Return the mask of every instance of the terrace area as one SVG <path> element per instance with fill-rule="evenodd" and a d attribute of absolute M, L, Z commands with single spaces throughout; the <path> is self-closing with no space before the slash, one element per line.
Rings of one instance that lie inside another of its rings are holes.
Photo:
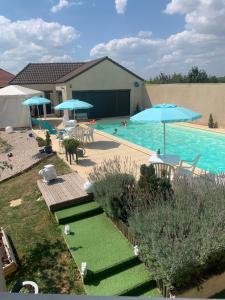
<path fill-rule="evenodd" d="M 117 227 L 114 218 L 101 201 L 101 197 L 94 194 L 94 201 L 74 203 L 67 208 L 56 207 L 55 217 L 58 225 L 49 213 L 37 186 L 37 178 L 39 182 L 39 189 L 41 185 L 54 197 L 54 191 L 50 191 L 56 183 L 48 185 L 41 183 L 38 172 L 45 164 L 53 162 L 57 169 L 57 175 L 62 179 L 59 183 L 59 190 L 55 193 L 61 197 L 64 193 L 63 181 L 67 186 L 64 194 L 68 196 L 70 191 L 77 190 L 76 182 L 68 188 L 67 178 L 68 174 L 79 175 L 84 179 L 79 184 L 81 190 L 85 181 L 90 178 L 90 173 L 93 173 L 93 168 L 98 168 L 106 161 L 113 161 L 115 157 L 134 165 L 138 175 L 137 180 L 140 174 L 140 166 L 148 163 L 149 157 L 153 154 L 150 150 L 131 143 L 120 138 L 94 129 L 94 141 L 85 144 L 85 155 L 79 158 L 78 165 L 73 159 L 71 165 L 66 159 L 56 135 L 51 135 L 52 146 L 58 157 L 53 156 L 35 166 L 31 165 L 28 171 L 4 183 L 4 192 L 0 198 L 3 204 L 6 199 L 6 205 L 1 209 L 5 216 L 3 223 L 12 237 L 20 256 L 28 257 L 22 261 L 23 268 L 9 283 L 11 287 L 22 273 L 29 274 L 26 262 L 30 260 L 29 251 L 36 253 L 38 247 L 48 247 L 48 254 L 55 252 L 55 238 L 60 241 L 60 248 L 66 257 L 60 262 L 67 266 L 71 264 L 78 287 L 78 292 L 70 280 L 74 277 L 67 268 L 63 268 L 63 282 L 58 286 L 57 281 L 58 271 L 61 267 L 60 263 L 52 269 L 53 279 L 51 288 L 43 277 L 43 272 L 39 269 L 31 275 L 40 285 L 41 290 L 48 292 L 75 291 L 75 293 L 85 293 L 89 295 L 104 296 L 121 295 L 158 297 L 160 293 L 155 280 L 155 276 L 142 260 L 138 259 L 134 254 L 133 246 Z M 13 226 L 21 213 L 28 222 L 31 232 L 35 231 L 39 235 L 41 231 L 40 240 L 35 234 L 32 243 L 32 247 L 26 250 L 18 238 L 24 235 L 26 230 L 23 226 L 19 226 L 19 237 L 13 230 Z M 42 218 L 37 218 L 37 223 L 32 224 L 33 215 L 28 215 L 27 206 L 35 214 L 41 211 L 46 221 L 42 226 Z M 86 260 L 88 267 L 88 276 L 84 279 L 80 276 L 81 264 Z M 45 138 L 45 131 L 38 128 L 32 131 L 37 136 Z M 11 208 L 9 203 L 18 199 L 22 200 L 17 207 Z M 42 269 L 50 272 L 54 262 L 51 259 L 49 264 Z M 69 225 L 71 234 L 65 235 L 65 225 Z M 73 258 L 73 263 L 66 252 L 66 245 Z M 31 185 L 24 185 L 22 189 L 16 187 L 29 181 Z M 188 297 L 199 295 L 197 291 L 192 291 Z M 53 239 L 51 245 L 47 243 L 50 235 Z M 36 144 L 35 152 L 40 152 Z M 106 190 L 106 199 L 110 193 Z M 84 122 L 79 126 L 86 127 Z M 117 177 L 120 172 L 113 174 Z M 26 142 L 30 142 L 26 135 Z M 30 141 L 35 142 L 33 136 Z M 64 279 L 68 278 L 68 285 Z M 62 129 L 59 123 L 58 130 Z M 13 217 L 14 223 L 10 223 Z M 52 125 L 55 127 L 53 119 Z M 114 181 L 116 185 L 120 183 Z M 9 193 L 11 187 L 13 191 Z M 117 191 L 117 185 L 114 190 Z"/>

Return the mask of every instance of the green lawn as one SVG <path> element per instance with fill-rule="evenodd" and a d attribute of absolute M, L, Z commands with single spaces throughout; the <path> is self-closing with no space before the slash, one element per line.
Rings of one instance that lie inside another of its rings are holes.
<path fill-rule="evenodd" d="M 69 293 L 80 294 L 84 293 L 77 268 L 70 254 L 60 231 L 53 216 L 48 210 L 44 201 L 36 201 L 41 195 L 38 189 L 36 182 L 38 178 L 38 172 L 45 164 L 55 164 L 58 174 L 62 174 L 70 172 L 69 167 L 61 160 L 55 156 L 47 159 L 29 171 L 5 182 L 0 185 L 0 226 L 4 227 L 12 240 L 17 252 L 20 264 L 19 271 L 14 274 L 8 281 L 9 290 L 19 278 L 36 281 L 42 293 Z M 13 208 L 9 206 L 10 201 L 19 198 L 23 200 L 21 205 Z"/>
<path fill-rule="evenodd" d="M 87 262 L 88 270 L 91 271 L 92 275 L 85 284 L 85 288 L 88 295 L 96 295 L 100 296 L 129 294 L 133 296 L 145 294 L 145 296 L 160 296 L 159 292 L 155 287 L 155 282 L 153 282 L 150 274 L 142 263 L 138 262 L 134 257 L 133 248 L 126 239 L 107 217 L 102 212 L 97 215 L 89 217 L 85 217 L 81 220 L 70 223 L 71 234 L 64 236 L 70 250 L 77 264 L 80 268 L 82 262 Z M 71 209 L 67 209 L 56 213 L 58 217 L 63 216 L 71 215 L 71 212 L 75 214 L 89 210 L 97 205 L 93 203 L 76 206 Z M 62 233 L 65 226 L 61 225 Z"/>

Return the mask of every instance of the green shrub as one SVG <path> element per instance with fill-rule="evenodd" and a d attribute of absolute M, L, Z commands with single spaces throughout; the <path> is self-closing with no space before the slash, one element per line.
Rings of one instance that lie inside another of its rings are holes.
<path fill-rule="evenodd" d="M 182 178 L 176 180 L 173 184 L 173 201 L 164 201 L 164 199 L 154 202 L 147 207 L 137 208 L 129 218 L 129 224 L 140 244 L 141 256 L 143 260 L 150 269 L 155 279 L 161 280 L 170 287 L 181 289 L 198 284 L 202 279 L 208 276 L 225 270 L 225 186 L 217 184 L 212 180 L 201 178 L 195 179 Z"/>
<path fill-rule="evenodd" d="M 214 124 L 214 128 L 218 128 L 218 123 L 217 120 Z"/>
<path fill-rule="evenodd" d="M 38 147 L 44 147 L 46 144 L 45 140 L 42 138 L 38 136 L 37 138 L 36 136 L 36 140 L 38 144 Z"/>
<path fill-rule="evenodd" d="M 50 131 L 46 131 L 46 135 L 45 144 L 46 147 L 50 147 L 52 143 L 51 138 L 49 132 Z"/>
<path fill-rule="evenodd" d="M 210 128 L 214 128 L 214 122 L 212 114 L 210 113 L 209 117 L 208 126 Z"/>
<path fill-rule="evenodd" d="M 106 213 L 112 218 L 119 219 L 123 221 L 123 222 L 127 222 L 129 207 L 129 199 L 128 195 L 129 195 L 134 186 L 135 179 L 133 175 L 127 174 L 113 174 L 109 175 L 104 179 L 93 184 L 92 189 L 94 196 L 96 200 L 101 206 Z"/>
<path fill-rule="evenodd" d="M 93 185 L 93 191 L 95 199 L 100 204 L 103 209 L 110 217 L 122 220 L 122 221 L 127 222 L 127 218 L 129 211 L 130 195 L 132 198 L 133 190 L 135 189 L 136 181 L 135 183 L 136 166 L 128 159 L 123 160 L 118 157 L 114 157 L 113 159 L 105 160 L 101 165 L 95 166 L 89 176 L 90 181 Z"/>
<path fill-rule="evenodd" d="M 68 139 L 63 140 L 63 143 L 62 143 L 65 148 L 66 152 L 68 152 L 70 154 L 74 154 L 76 153 L 76 149 L 79 147 L 80 143 L 79 141 L 72 138 Z"/>
<path fill-rule="evenodd" d="M 148 166 L 144 164 L 140 166 L 140 178 L 138 182 L 138 185 L 140 189 L 152 195 L 151 199 L 155 200 L 159 197 L 163 196 L 165 201 L 167 198 L 171 198 L 172 193 L 172 189 L 171 185 L 170 180 L 164 177 L 160 178 L 156 177 L 154 166 L 150 164 L 149 166 Z"/>

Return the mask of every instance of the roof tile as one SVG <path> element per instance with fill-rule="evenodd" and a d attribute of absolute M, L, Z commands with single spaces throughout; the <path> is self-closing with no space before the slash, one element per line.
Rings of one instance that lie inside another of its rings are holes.
<path fill-rule="evenodd" d="M 4 87 L 8 85 L 10 80 L 11 80 L 15 77 L 14 76 L 13 74 L 6 71 L 0 68 L 0 88 Z"/>

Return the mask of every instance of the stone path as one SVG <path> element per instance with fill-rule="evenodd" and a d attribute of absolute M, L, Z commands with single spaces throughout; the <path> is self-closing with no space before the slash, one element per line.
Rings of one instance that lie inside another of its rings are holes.
<path fill-rule="evenodd" d="M 40 160 L 47 155 L 43 154 L 39 154 L 39 149 L 36 141 L 34 137 L 28 137 L 28 131 L 16 131 L 11 133 L 0 132 L 0 137 L 4 140 L 10 145 L 12 146 L 9 152 L 4 153 L 0 153 L 0 161 L 6 161 L 13 166 L 13 169 L 5 169 L 0 175 L 0 181 L 1 181 L 18 173 L 21 172 Z M 7 155 L 8 153 L 12 153 L 14 155 L 9 159 Z"/>

